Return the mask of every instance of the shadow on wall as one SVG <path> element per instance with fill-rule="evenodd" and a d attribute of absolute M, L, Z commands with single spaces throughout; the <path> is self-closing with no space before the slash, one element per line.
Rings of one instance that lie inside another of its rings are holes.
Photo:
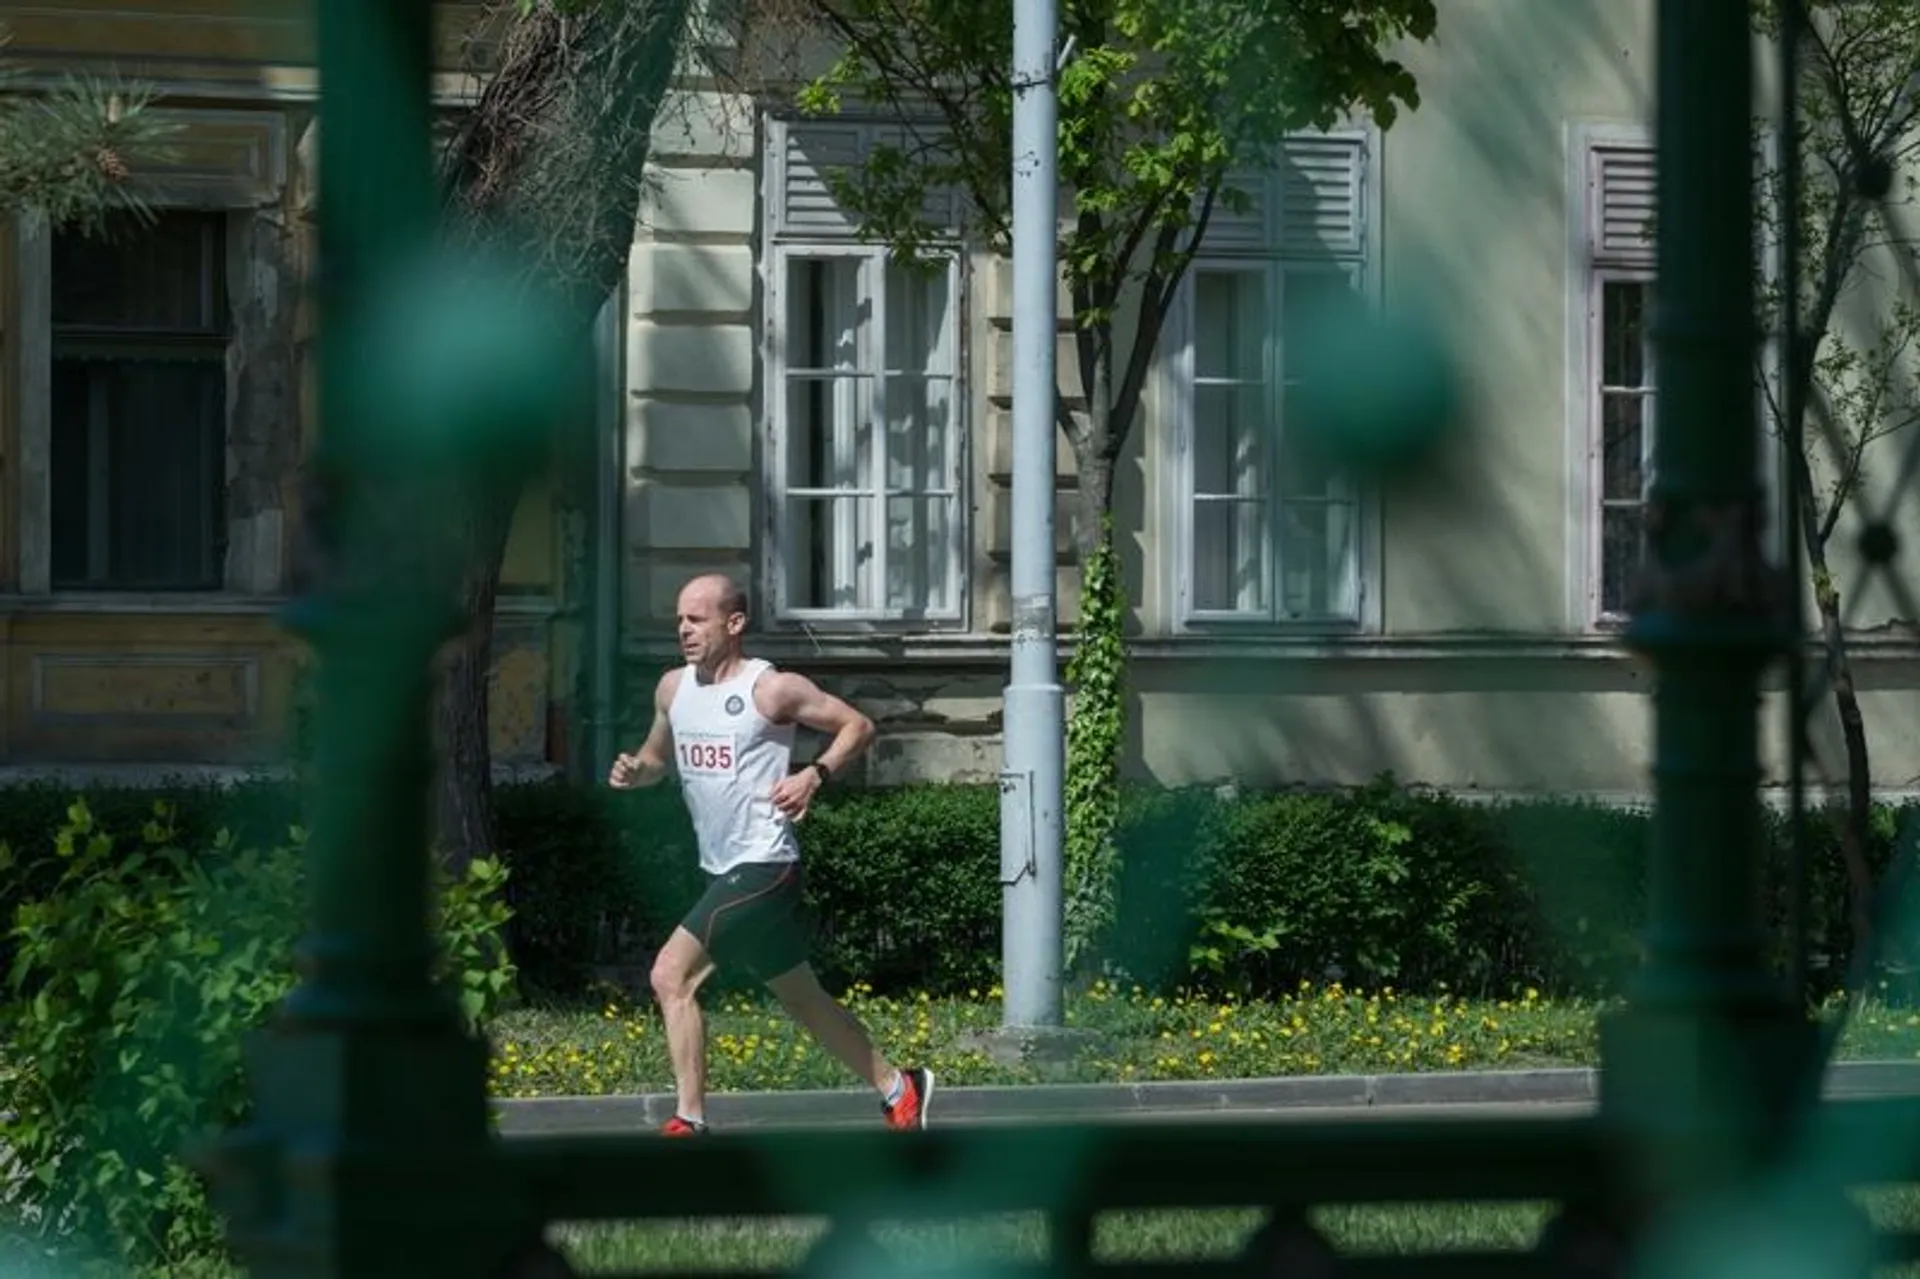
<path fill-rule="evenodd" d="M 1150 660 L 1136 665 L 1136 719 L 1152 719 L 1154 746 L 1140 760 L 1159 782 L 1183 783 L 1230 779 L 1249 784 L 1362 782 L 1388 770 L 1405 781 L 1463 788 L 1629 790 L 1644 784 L 1648 672 L 1631 659 L 1571 657 L 1548 652 L 1516 657 L 1496 649 L 1478 655 L 1176 659 Z"/>
<path fill-rule="evenodd" d="M 1650 59 L 1652 3 L 1587 0 L 1548 6 L 1505 0 L 1469 0 L 1446 6 L 1435 47 L 1411 59 L 1426 103 L 1386 134 L 1383 190 L 1388 302 L 1419 298 L 1443 316 L 1466 383 L 1467 401 L 1460 428 L 1420 482 L 1387 494 L 1384 600 L 1388 633 L 1514 632 L 1551 633 L 1586 627 L 1576 605 L 1578 569 L 1571 534 L 1586 512 L 1570 510 L 1570 479 L 1586 464 L 1584 423 L 1574 411 L 1585 392 L 1571 383 L 1569 345 L 1586 336 L 1573 317 L 1571 245 L 1581 211 L 1569 205 L 1570 125 L 1651 121 L 1650 69 L 1629 55 L 1638 48 Z"/>
<path fill-rule="evenodd" d="M 1189 660 L 1145 657 L 1133 663 L 1130 768 L 1165 781 L 1360 781 L 1389 769 L 1404 778 L 1458 786 L 1607 789 L 1645 786 L 1648 673 L 1630 658 L 1584 654 L 1553 639 L 1584 628 L 1584 579 L 1577 577 L 1570 481 L 1587 448 L 1570 408 L 1570 245 L 1579 210 L 1568 206 L 1570 122 L 1650 122 L 1653 3 L 1589 0 L 1542 6 L 1519 0 L 1455 0 L 1443 9 L 1435 44 L 1406 53 L 1424 101 L 1384 135 L 1381 189 L 1384 290 L 1389 303 L 1417 298 L 1442 315 L 1467 385 L 1461 427 L 1417 480 L 1382 492 L 1383 549 L 1378 562 L 1384 628 L 1389 636 L 1510 636 L 1512 645 L 1461 643 L 1443 655 Z M 1544 640 L 1529 657 L 1511 655 L 1529 640 Z"/>

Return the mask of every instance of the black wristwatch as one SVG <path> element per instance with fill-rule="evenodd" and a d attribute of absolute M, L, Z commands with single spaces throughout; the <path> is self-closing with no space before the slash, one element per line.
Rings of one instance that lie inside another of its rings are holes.
<path fill-rule="evenodd" d="M 809 767 L 817 774 L 822 785 L 826 784 L 830 780 L 831 770 L 823 763 L 817 760 L 810 763 Z"/>

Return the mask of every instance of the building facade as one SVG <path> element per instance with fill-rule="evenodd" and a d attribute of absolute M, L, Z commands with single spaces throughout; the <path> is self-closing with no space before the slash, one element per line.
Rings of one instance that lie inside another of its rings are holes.
<path fill-rule="evenodd" d="M 140 176 L 156 222 L 107 240 L 54 232 L 27 216 L 0 238 L 5 320 L 0 432 L 5 477 L 0 524 L 0 766 L 125 764 L 150 771 L 198 765 L 251 767 L 279 763 L 289 750 L 304 646 L 277 622 L 295 584 L 303 461 L 312 444 L 311 327 L 301 281 L 311 242 L 315 81 L 307 12 L 220 0 L 0 5 L 11 42 L 3 52 L 28 89 L 71 73 L 116 73 L 159 92 L 156 110 L 179 129 L 167 163 Z M 507 552 L 498 622 L 493 743 L 507 765 L 543 764 L 553 756 L 555 538 L 549 484 L 529 494 Z M 469 95 L 459 47 L 481 6 L 444 4 L 437 95 L 451 112 Z"/>
<path fill-rule="evenodd" d="M 1162 782 L 1358 782 L 1389 771 L 1403 780 L 1466 790 L 1644 793 L 1650 741 L 1648 672 L 1620 640 L 1652 456 L 1653 0 L 1456 0 L 1443 8 L 1436 40 L 1404 51 L 1423 101 L 1385 132 L 1364 126 L 1294 139 L 1244 214 L 1213 225 L 1161 340 L 1150 387 L 1115 480 L 1132 640 L 1129 770 Z M 820 176 L 899 122 L 808 118 L 715 92 L 688 95 L 661 125 L 653 197 L 634 259 L 627 313 L 628 670 L 648 679 L 671 657 L 672 591 L 689 571 L 726 568 L 757 583 L 764 648 L 829 680 L 873 711 L 883 727 L 870 774 L 883 780 L 994 775 L 1009 612 L 1009 263 L 958 244 L 950 271 L 925 282 L 898 271 L 840 214 Z M 1286 463 L 1286 339 L 1325 282 L 1339 278 L 1383 303 L 1416 297 L 1441 310 L 1468 391 L 1465 422 L 1420 483 L 1380 491 Z M 1879 784 L 1899 789 L 1920 773 L 1913 619 L 1885 592 L 1862 590 L 1854 647 Z M 1838 776 L 1838 739 L 1823 715 L 1815 740 Z M 1072 620 L 1076 573 L 1062 563 L 1062 622 Z M 1060 487 L 1076 483 L 1063 438 Z M 1761 481 L 1778 487 L 1772 444 Z M 1057 518 L 1064 561 L 1070 502 Z"/>
<path fill-rule="evenodd" d="M 1649 677 L 1619 636 L 1652 452 L 1652 0 L 1449 0 L 1435 41 L 1404 51 L 1423 101 L 1385 132 L 1364 124 L 1291 139 L 1242 214 L 1217 218 L 1162 334 L 1148 390 L 1116 475 L 1116 510 L 1132 635 L 1129 771 L 1167 783 L 1358 782 L 1382 774 L 1453 789 L 1634 794 L 1647 788 Z M 853 698 L 881 724 L 867 780 L 988 779 L 996 773 L 1010 606 L 1010 264 L 956 238 L 944 271 L 907 272 L 837 207 L 824 176 L 901 123 L 874 117 L 808 118 L 690 74 L 660 114 L 626 286 L 612 305 L 602 486 L 580 636 L 556 623 L 560 555 L 550 488 L 530 496 L 509 556 L 495 738 L 504 759 L 557 760 L 568 720 L 594 720 L 593 758 L 645 730 L 646 688 L 675 658 L 673 598 L 687 575 L 721 569 L 753 583 L 759 648 Z M 226 306 L 178 307 L 165 465 L 181 469 L 167 500 L 218 488 L 225 505 L 165 517 L 184 531 L 177 550 L 144 547 L 140 582 L 114 583 L 111 467 L 62 439 L 118 438 L 75 405 L 96 403 L 85 344 L 114 336 L 58 298 L 88 271 L 22 229 L 7 265 L 9 387 L 5 436 L 14 513 L 0 534 L 6 759 L 250 760 L 271 754 L 294 649 L 270 620 L 286 578 L 298 442 L 260 348 L 302 341 L 292 280 L 248 253 L 300 215 L 299 145 L 312 95 L 295 29 L 211 0 L 151 0 L 148 10 L 195 11 L 198 25 L 131 17 L 125 0 L 79 22 L 72 6 L 4 6 L 22 59 L 106 58 L 167 83 L 205 141 L 155 263 L 201 263 L 194 287 Z M 1285 349 L 1321 289 L 1344 281 L 1375 300 L 1438 303 L 1467 389 L 1464 422 L 1418 483 L 1383 489 L 1289 459 Z M 1898 789 L 1920 774 L 1920 646 L 1898 600 L 1867 590 L 1858 601 L 1857 671 L 1880 785 Z M 1071 627 L 1077 582 L 1069 551 L 1073 460 L 1061 442 L 1060 617 Z M 569 702 L 583 653 L 609 661 L 586 711 Z M 205 478 L 224 448 L 225 486 Z"/>

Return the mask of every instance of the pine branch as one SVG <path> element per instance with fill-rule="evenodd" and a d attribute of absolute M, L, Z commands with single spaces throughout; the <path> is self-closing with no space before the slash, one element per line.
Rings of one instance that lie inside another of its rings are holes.
<path fill-rule="evenodd" d="M 176 127 L 151 114 L 152 91 L 114 79 L 70 76 L 43 93 L 17 89 L 17 71 L 0 74 L 0 213 L 12 215 L 28 209 L 39 211 L 53 227 L 98 233 L 114 213 L 129 213 L 142 222 L 151 220 L 151 208 L 139 178 L 172 155 Z"/>

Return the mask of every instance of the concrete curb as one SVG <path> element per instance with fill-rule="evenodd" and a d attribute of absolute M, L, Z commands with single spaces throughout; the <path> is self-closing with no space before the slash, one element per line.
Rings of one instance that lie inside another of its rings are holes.
<path fill-rule="evenodd" d="M 1589 1068 L 1279 1077 L 1241 1080 L 1014 1086 L 939 1087 L 934 1112 L 942 1123 L 1161 1118 L 1243 1112 L 1479 1105 L 1591 1105 L 1597 1102 L 1599 1071 Z M 659 1094 L 505 1099 L 495 1102 L 503 1136 L 581 1135 L 644 1131 L 662 1124 L 673 1112 L 674 1097 Z M 875 1120 L 879 1104 L 868 1090 L 857 1088 L 782 1092 L 714 1093 L 707 1098 L 707 1117 L 716 1127 L 737 1128 L 835 1125 Z M 1920 1096 L 1920 1062 L 1866 1061 L 1836 1064 L 1825 1087 L 1828 1097 Z"/>

